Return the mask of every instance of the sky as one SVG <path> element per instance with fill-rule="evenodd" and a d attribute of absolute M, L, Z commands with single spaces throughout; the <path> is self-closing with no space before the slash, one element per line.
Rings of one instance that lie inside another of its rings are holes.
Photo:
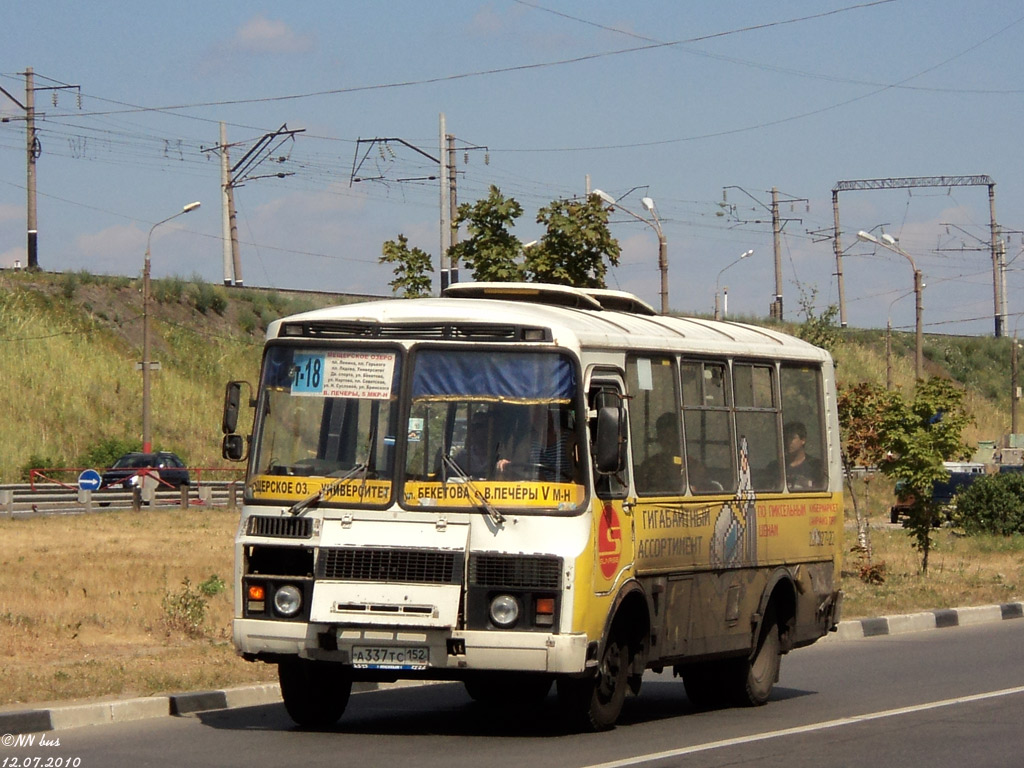
<path fill-rule="evenodd" d="M 402 234 L 438 261 L 440 234 L 439 144 L 441 115 L 457 149 L 459 202 L 476 202 L 494 185 L 525 209 L 512 232 L 525 243 L 542 236 L 536 213 L 551 202 L 600 189 L 620 202 L 609 221 L 623 253 L 606 282 L 660 306 L 656 225 L 641 199 L 650 197 L 667 243 L 670 307 L 680 313 L 712 313 L 718 291 L 733 318 L 767 318 L 776 287 L 770 201 L 776 188 L 783 222 L 779 254 L 785 320 L 839 304 L 832 190 L 842 180 L 990 176 L 995 213 L 1005 244 L 1008 334 L 1023 312 L 1024 197 L 1020 134 L 1024 119 L 1024 58 L 1017 49 L 1024 29 L 1021 0 L 778 0 L 774 2 L 491 0 L 352 2 L 176 2 L 14 0 L 5 16 L 0 74 L 0 122 L 0 269 L 26 264 L 26 68 L 35 71 L 39 266 L 44 270 L 139 276 L 149 242 L 153 276 L 224 282 L 219 132 L 224 122 L 232 165 L 281 127 L 297 133 L 271 141 L 235 186 L 243 284 L 390 296 L 391 267 L 379 263 L 382 244 Z M 995 331 L 989 187 L 982 185 L 844 191 L 838 194 L 846 323 L 852 327 L 914 328 L 913 263 L 923 272 L 924 327 L 927 333 L 990 335 Z M 859 229 L 895 237 L 904 255 L 857 240 Z M 156 226 L 195 200 L 201 208 Z"/>

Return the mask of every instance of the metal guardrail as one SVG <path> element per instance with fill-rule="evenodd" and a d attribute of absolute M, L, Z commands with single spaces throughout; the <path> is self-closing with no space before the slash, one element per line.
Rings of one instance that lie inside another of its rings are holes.
<path fill-rule="evenodd" d="M 238 506 L 241 481 L 207 481 L 178 489 L 163 489 L 144 494 L 143 489 L 86 491 L 71 487 L 55 486 L 33 488 L 31 484 L 12 484 L 0 486 L 0 516 L 14 517 L 55 514 L 78 514 L 121 509 L 145 510 L 174 508 L 193 509 L 224 507 L 232 509 Z"/>

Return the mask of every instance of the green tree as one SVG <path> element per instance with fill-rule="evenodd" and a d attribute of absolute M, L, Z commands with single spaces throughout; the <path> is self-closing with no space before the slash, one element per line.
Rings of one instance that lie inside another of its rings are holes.
<path fill-rule="evenodd" d="M 458 207 L 456 225 L 466 224 L 469 238 L 448 249 L 453 264 L 460 262 L 473 270 L 473 278 L 477 281 L 512 282 L 524 279 L 522 267 L 517 261 L 522 251 L 522 244 L 509 230 L 523 213 L 522 206 L 513 198 L 505 198 L 499 188 L 491 184 L 487 197 L 473 204 L 465 203 Z"/>
<path fill-rule="evenodd" d="M 803 340 L 832 352 L 838 347 L 842 340 L 839 328 L 835 323 L 838 312 L 838 306 L 834 304 L 830 305 L 820 313 L 815 313 L 815 305 L 817 294 L 817 288 L 811 288 L 809 293 L 800 287 L 800 312 L 804 317 L 804 322 L 797 328 L 796 335 Z"/>
<path fill-rule="evenodd" d="M 886 410 L 899 406 L 898 395 L 872 384 L 862 382 L 851 387 L 838 385 L 837 404 L 842 442 L 841 453 L 846 481 L 855 512 L 858 534 L 858 549 L 865 561 L 861 569 L 863 576 L 880 578 L 881 574 L 873 567 L 870 529 L 866 514 L 862 513 L 851 483 L 849 469 L 854 466 L 871 467 L 878 466 L 887 454 L 879 428 Z"/>
<path fill-rule="evenodd" d="M 538 212 L 537 222 L 546 226 L 546 232 L 539 243 L 526 251 L 524 267 L 527 278 L 535 282 L 545 282 L 580 287 L 605 288 L 606 262 L 617 266 L 620 252 L 618 241 L 612 237 L 608 228 L 608 210 L 597 195 L 590 195 L 586 201 L 557 200 Z"/>
<path fill-rule="evenodd" d="M 393 264 L 395 279 L 389 283 L 396 295 L 400 293 L 406 298 L 416 298 L 430 295 L 432 280 L 428 273 L 434 272 L 430 256 L 420 248 L 409 248 L 407 237 L 400 233 L 396 241 L 385 241 L 379 263 Z"/>
<path fill-rule="evenodd" d="M 877 426 L 879 444 L 887 451 L 878 460 L 880 470 L 900 485 L 902 498 L 911 502 L 910 512 L 904 524 L 922 558 L 922 572 L 927 572 L 932 530 L 939 520 L 939 504 L 932 499 L 934 482 L 949 478 L 942 461 L 966 459 L 972 451 L 961 436 L 971 420 L 964 406 L 964 393 L 949 381 L 934 378 L 917 382 L 913 402 L 905 402 L 901 396 L 891 392 L 879 414 L 880 420 Z"/>

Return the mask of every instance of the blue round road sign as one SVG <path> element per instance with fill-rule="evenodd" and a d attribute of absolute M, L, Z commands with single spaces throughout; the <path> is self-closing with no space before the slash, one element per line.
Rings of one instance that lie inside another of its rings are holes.
<path fill-rule="evenodd" d="M 94 491 L 99 489 L 101 485 L 101 476 L 96 470 L 88 469 L 82 472 L 78 478 L 79 489 L 85 491 Z"/>

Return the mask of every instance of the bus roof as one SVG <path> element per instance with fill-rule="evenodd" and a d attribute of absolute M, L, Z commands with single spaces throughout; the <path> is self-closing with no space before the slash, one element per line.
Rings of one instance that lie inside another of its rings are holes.
<path fill-rule="evenodd" d="M 489 324 L 549 329 L 551 341 L 573 348 L 658 350 L 707 354 L 749 355 L 816 361 L 831 359 L 826 351 L 795 337 L 770 328 L 741 323 L 657 314 L 647 303 L 627 292 L 584 289 L 529 283 L 461 283 L 449 287 L 441 298 L 391 299 L 324 308 L 276 320 L 268 326 L 267 339 L 283 336 L 316 336 L 324 338 L 453 339 L 473 338 L 486 342 L 486 333 L 444 335 L 442 329 L 463 326 L 478 329 Z"/>

